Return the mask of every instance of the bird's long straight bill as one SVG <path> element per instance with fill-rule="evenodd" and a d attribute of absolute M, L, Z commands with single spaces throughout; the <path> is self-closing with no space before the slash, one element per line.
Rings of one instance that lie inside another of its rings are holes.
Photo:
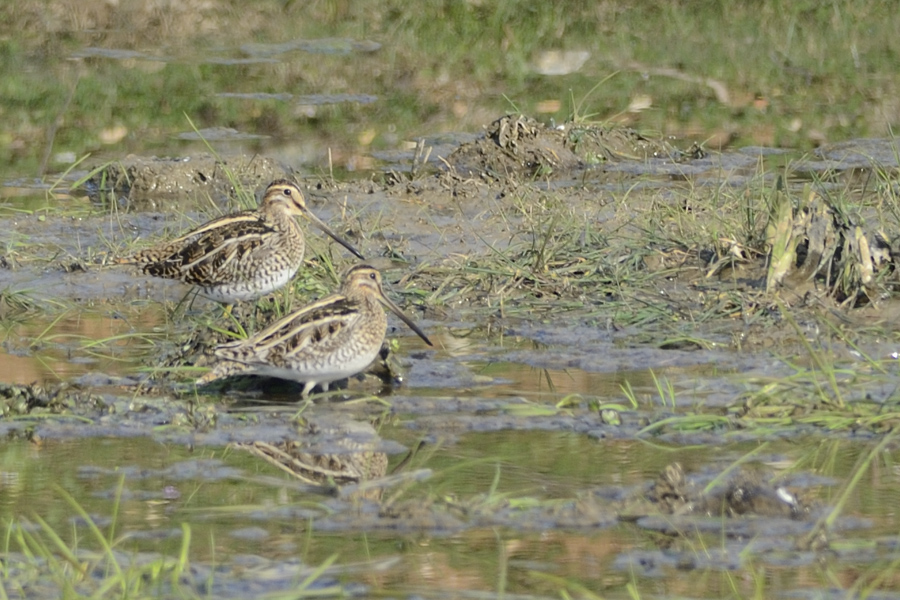
<path fill-rule="evenodd" d="M 380 300 L 411 329 L 430 346 L 434 345 L 421 329 L 391 300 L 385 294 L 380 294 Z"/>
<path fill-rule="evenodd" d="M 344 247 L 358 258 L 364 260 L 365 260 L 364 256 L 354 247 L 335 233 L 332 229 L 310 211 L 306 211 L 306 215 L 314 225 L 315 225 L 330 237 Z"/>

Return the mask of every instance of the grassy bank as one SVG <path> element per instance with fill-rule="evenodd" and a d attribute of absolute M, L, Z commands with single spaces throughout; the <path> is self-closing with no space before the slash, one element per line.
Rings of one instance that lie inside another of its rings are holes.
<path fill-rule="evenodd" d="M 758 144 L 803 148 L 852 137 L 888 135 L 897 114 L 898 82 L 895 77 L 900 15 L 885 1 L 815 3 L 686 1 L 665 3 L 492 3 L 423 1 L 412 12 L 396 1 L 354 4 L 259 1 L 251 7 L 223 0 L 159 7 L 151 3 L 63 2 L 59 0 L 0 6 L 0 112 L 0 174 L 5 178 L 60 170 L 66 159 L 88 153 L 175 153 L 187 145 L 174 137 L 188 130 L 186 114 L 202 127 L 225 127 L 271 137 L 242 143 L 246 149 L 265 152 L 275 145 L 292 160 L 323 166 L 332 147 L 336 164 L 369 164 L 357 159 L 373 148 L 396 148 L 404 139 L 447 131 L 476 131 L 492 118 L 513 108 L 559 122 L 575 116 L 596 120 L 615 119 L 636 127 L 708 142 L 709 146 Z M 377 101 L 322 104 L 310 94 L 372 94 Z M 281 94 L 277 97 L 226 97 L 222 94 Z M 564 75 L 542 75 L 540 71 L 572 71 L 583 60 L 579 69 Z"/>

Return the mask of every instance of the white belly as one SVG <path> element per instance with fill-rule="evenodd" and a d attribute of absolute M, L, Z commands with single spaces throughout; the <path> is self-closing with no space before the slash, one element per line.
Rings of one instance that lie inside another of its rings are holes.
<path fill-rule="evenodd" d="M 239 283 L 232 283 L 202 288 L 203 295 L 217 302 L 228 304 L 241 301 L 254 300 L 275 291 L 289 283 L 298 269 L 285 269 L 271 273 L 268 277 Z"/>
<path fill-rule="evenodd" d="M 350 377 L 363 371 L 374 361 L 380 349 L 380 344 L 369 351 L 356 354 L 346 360 L 324 361 L 320 364 L 296 365 L 292 368 L 280 367 L 268 364 L 257 363 L 252 365 L 255 374 L 283 379 L 303 383 L 325 384 Z"/>

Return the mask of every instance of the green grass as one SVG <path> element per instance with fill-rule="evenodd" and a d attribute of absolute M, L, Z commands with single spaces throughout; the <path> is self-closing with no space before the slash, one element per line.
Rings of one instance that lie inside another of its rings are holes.
<path fill-rule="evenodd" d="M 116 517 L 124 484 L 121 478 L 113 506 L 113 519 L 105 532 L 71 495 L 59 488 L 59 493 L 85 525 L 86 533 L 84 539 L 67 540 L 39 516 L 34 515 L 34 524 L 25 518 L 8 524 L 3 551 L 5 576 L 2 592 L 4 597 L 9 596 L 7 590 L 20 592 L 32 586 L 51 586 L 59 591 L 60 597 L 77 598 L 144 598 L 162 589 L 167 589 L 183 597 L 200 597 L 191 585 L 185 585 L 181 577 L 190 567 L 189 559 L 191 538 L 189 525 L 182 525 L 182 546 L 177 557 L 158 556 L 145 561 L 118 549 L 128 537 L 116 532 Z"/>
<path fill-rule="evenodd" d="M 30 519 L 21 518 L 7 523 L 4 545 L 0 549 L 2 581 L 0 585 L 0 597 L 33 597 L 37 590 L 43 590 L 47 597 L 61 597 L 73 599 L 141 598 L 173 597 L 189 599 L 208 598 L 208 590 L 219 584 L 227 594 L 229 585 L 247 584 L 247 576 L 229 584 L 233 575 L 218 572 L 219 565 L 194 564 L 192 560 L 192 529 L 187 523 L 181 523 L 181 544 L 175 554 L 133 552 L 128 550 L 129 531 L 117 531 L 117 519 L 125 483 L 122 476 L 113 504 L 111 520 L 108 526 L 100 526 L 69 493 L 61 489 L 57 490 L 84 525 L 84 536 L 73 531 L 71 536 L 52 527 L 37 514 Z M 334 582 L 323 584 L 322 577 L 338 575 L 346 569 L 336 564 L 337 555 L 332 555 L 315 567 L 289 567 L 280 574 L 284 589 L 279 591 L 268 581 L 271 592 L 266 598 L 345 597 L 346 593 L 342 585 Z M 293 578 L 288 575 L 291 568 L 297 572 Z"/>

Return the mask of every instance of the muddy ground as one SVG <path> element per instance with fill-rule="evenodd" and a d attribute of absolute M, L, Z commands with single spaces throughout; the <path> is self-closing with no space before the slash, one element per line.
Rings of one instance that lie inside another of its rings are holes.
<path fill-rule="evenodd" d="M 784 170 L 765 161 L 782 153 L 753 148 L 728 154 L 710 154 L 695 145 L 679 150 L 666 140 L 650 140 L 628 129 L 576 124 L 552 128 L 512 114 L 490 123 L 475 140 L 435 152 L 425 145 L 381 174 L 357 181 L 304 180 L 313 210 L 331 223 L 387 275 L 393 292 L 424 327 L 444 337 L 444 356 L 459 355 L 460 340 L 512 335 L 535 345 L 504 352 L 504 358 L 540 368 L 611 372 L 632 366 L 702 367 L 711 364 L 748 372 L 779 372 L 766 358 L 739 350 L 803 348 L 809 327 L 858 328 L 879 327 L 874 336 L 830 349 L 838 357 L 852 354 L 856 343 L 886 353 L 896 309 L 896 230 L 882 206 L 891 190 L 877 181 L 877 169 L 891 169 L 890 141 L 869 140 L 825 150 Z M 267 179 L 297 175 L 266 157 L 131 157 L 100 169 L 85 185 L 90 204 L 79 207 L 73 192 L 71 216 L 13 219 L 16 233 L 28 246 L 13 245 L 2 257 L 6 290 L 27 289 L 25 294 L 4 293 L 2 309 L 10 319 L 24 318 L 53 298 L 114 310 L 166 307 L 147 360 L 158 368 L 153 374 L 85 374 L 81 381 L 89 390 L 95 382 L 135 384 L 140 393 L 192 395 L 190 369 L 208 366 L 211 349 L 240 330 L 256 331 L 279 312 L 330 292 L 349 259 L 313 235 L 308 267 L 289 292 L 236 308 L 234 321 L 223 321 L 213 304 L 190 294 L 188 287 L 109 265 L 115 257 L 181 231 L 210 215 L 246 207 Z M 375 390 L 401 382 L 425 389 L 468 389 L 491 385 L 493 379 L 473 373 L 465 360 L 442 360 L 407 337 L 401 339 L 402 357 L 379 361 L 381 373 L 351 387 Z M 877 199 L 846 210 L 861 180 L 875 190 Z M 734 400 L 730 384 L 706 401 L 727 405 Z M 273 383 L 253 379 L 249 386 L 231 386 L 246 393 Z M 474 349 L 464 357 L 491 361 L 490 352 Z M 804 177 L 815 168 L 824 180 L 812 187 Z M 615 348 L 615 353 L 584 351 L 591 347 Z"/>
<path fill-rule="evenodd" d="M 896 367 L 889 361 L 894 337 L 896 230 L 885 206 L 893 200 L 887 172 L 897 164 L 860 165 L 855 158 L 879 150 L 886 161 L 890 142 L 868 139 L 783 168 L 780 153 L 756 148 L 721 155 L 597 126 L 546 127 L 522 116 L 506 116 L 486 126 L 483 136 L 439 152 L 425 146 L 365 180 L 306 179 L 265 157 L 128 157 L 97 173 L 82 189 L 60 198 L 58 213 L 14 217 L 15 235 L 2 259 L 2 317 L 25 332 L 6 340 L 8 355 L 53 353 L 59 363 L 87 357 L 85 335 L 48 335 L 42 315 L 99 312 L 122 324 L 123 340 L 104 344 L 104 355 L 122 362 L 104 369 L 93 362 L 70 377 L 53 378 L 50 369 L 36 385 L 4 385 L 0 391 L 3 435 L 37 444 L 88 436 L 144 436 L 193 448 L 226 446 L 246 452 L 299 480 L 297 491 L 340 498 L 319 525 L 335 530 L 459 532 L 472 527 L 599 528 L 631 522 L 672 542 L 687 531 L 720 530 L 725 517 L 729 542 L 761 536 L 768 540 L 753 552 L 789 552 L 806 565 L 827 548 L 836 531 L 869 527 L 865 520 L 823 524 L 830 508 L 814 495 L 836 482 L 801 470 L 785 478 L 761 460 L 748 468 L 718 465 L 689 473 L 678 462 L 665 462 L 657 479 L 640 485 L 594 487 L 565 502 L 522 509 L 476 499 L 403 497 L 388 491 L 433 476 L 416 462 L 423 451 L 453 444 L 466 435 L 500 431 L 569 432 L 600 442 L 642 440 L 677 445 L 788 441 L 803 435 L 865 441 L 893 428 Z M 343 251 L 313 235 L 307 266 L 290 289 L 235 309 L 232 317 L 179 283 L 148 278 L 111 260 L 217 214 L 248 206 L 268 178 L 297 177 L 308 192 L 312 209 L 384 271 L 392 294 L 438 344 L 429 350 L 401 327 L 391 330 L 377 370 L 308 405 L 299 403 L 299 386 L 253 377 L 198 391 L 191 382 L 208 366 L 212 347 L 243 330 L 256 331 L 280 313 L 334 290 L 341 269 L 352 263 Z M 651 576 L 661 569 L 735 568 L 726 556 L 698 557 L 689 547 L 676 552 L 631 550 L 618 556 L 618 567 Z M 857 373 L 838 372 L 831 386 L 795 363 L 808 362 L 821 373 L 862 356 L 871 362 Z M 509 370 L 492 365 L 520 365 L 546 376 L 547 386 L 517 383 Z M 371 503 L 361 515 L 339 502 Z M 868 184 L 876 196 L 847 211 L 849 201 L 865 199 Z M 409 431 L 400 443 L 382 431 Z M 811 162 L 821 178 L 810 183 Z M 772 354 L 802 357 L 782 362 Z M 661 386 L 654 372 L 669 374 Z"/>

